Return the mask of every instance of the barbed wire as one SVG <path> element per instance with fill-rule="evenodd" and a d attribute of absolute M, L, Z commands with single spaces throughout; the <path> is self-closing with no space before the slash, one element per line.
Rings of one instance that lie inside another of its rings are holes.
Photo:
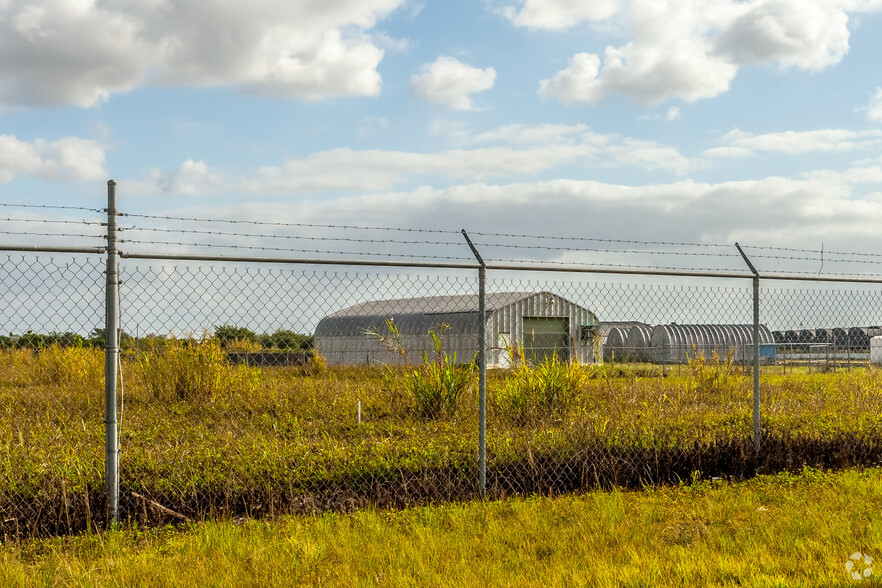
<path fill-rule="evenodd" d="M 86 207 L 76 206 L 52 205 L 21 204 L 12 203 L 0 203 L 0 207 L 9 208 L 22 208 L 45 209 L 68 210 L 86 211 L 89 212 L 102 213 L 106 212 L 106 209 L 98 209 Z"/>
<path fill-rule="evenodd" d="M 25 236 L 46 237 L 74 237 L 79 238 L 102 239 L 107 237 L 103 235 L 94 235 L 79 233 L 37 233 L 29 231 L 10 231 L 0 230 L 0 234 L 7 235 Z"/>
<path fill-rule="evenodd" d="M 410 245 L 466 246 L 466 241 L 431 241 L 383 239 L 363 239 L 347 237 L 327 237 L 246 233 L 177 229 L 170 229 L 147 227 L 121 227 L 119 231 L 132 231 L 155 232 L 179 234 L 194 234 L 237 237 L 254 238 L 299 240 L 314 241 L 325 241 L 380 244 L 382 243 Z"/>
<path fill-rule="evenodd" d="M 105 223 L 98 221 L 90 221 L 84 220 L 78 221 L 66 219 L 33 219 L 11 218 L 0 218 L 0 222 L 11 222 L 34 223 L 61 224 L 89 225 L 92 226 L 100 226 Z"/>
<path fill-rule="evenodd" d="M 717 273 L 722 272 L 737 272 L 742 270 L 729 270 L 718 268 L 648 265 L 605 263 L 590 263 L 566 262 L 550 260 L 530 260 L 518 259 L 486 258 L 485 262 L 492 265 L 492 263 L 507 263 L 525 265 L 532 263 L 560 267 L 567 267 L 582 270 L 589 270 L 593 268 L 618 269 L 664 270 L 668 271 L 701 272 Z"/>
<path fill-rule="evenodd" d="M 136 214 L 132 213 L 119 213 L 118 216 L 159 220 L 168 220 L 190 222 L 212 223 L 243 224 L 263 226 L 297 227 L 302 228 L 321 228 L 355 230 L 385 231 L 446 234 L 461 234 L 460 231 L 452 230 L 391 227 L 348 225 L 322 224 L 314 223 L 292 223 L 265 221 L 222 219 L 211 219 L 192 217 L 184 217 Z"/>
<path fill-rule="evenodd" d="M 629 240 L 625 239 L 610 239 L 595 237 L 571 237 L 559 236 L 537 235 L 514 233 L 473 232 L 472 235 L 488 237 L 519 238 L 579 241 L 610 243 L 617 243 L 633 245 L 650 245 L 673 246 L 680 246 L 716 248 L 732 248 L 733 244 L 698 243 L 686 242 L 664 241 Z"/>
<path fill-rule="evenodd" d="M 568 247 L 559 247 L 534 245 L 501 244 L 495 243 L 475 243 L 476 246 L 495 248 L 526 249 L 549 251 L 588 252 L 594 252 L 618 254 L 635 254 L 658 255 L 681 255 L 711 257 L 741 257 L 736 253 L 712 253 L 669 251 L 641 250 L 624 250 Z"/>
<path fill-rule="evenodd" d="M 818 253 L 820 255 L 813 260 L 818 261 L 822 261 L 820 254 L 847 255 L 853 256 L 874 257 L 882 258 L 882 254 L 873 253 L 848 252 L 817 249 L 806 249 L 769 246 L 741 245 L 743 246 L 741 247 L 758 250 L 773 250 L 800 253 Z"/>
<path fill-rule="evenodd" d="M 474 257 L 439 256 L 411 254 L 366 252 L 362 251 L 356 252 L 332 250 L 306 249 L 235 245 L 225 245 L 205 243 L 160 241 L 147 241 L 123 239 L 117 242 L 121 244 L 126 243 L 139 244 L 212 248 L 219 249 L 239 249 L 299 253 L 310 253 L 334 255 L 372 256 L 376 257 L 418 259 L 453 261 L 474 261 Z"/>
<path fill-rule="evenodd" d="M 732 248 L 733 244 L 627 239 L 612 239 L 597 237 L 574 237 L 520 233 L 475 231 L 470 234 L 486 238 L 475 245 L 480 248 L 544 252 L 599 253 L 609 255 L 636 256 L 644 255 L 737 258 L 739 254 L 719 251 Z M 192 228 L 174 228 L 139 226 L 119 227 L 121 232 L 131 231 L 173 234 L 185 234 L 256 239 L 407 246 L 462 247 L 465 242 L 458 240 L 428 239 L 394 239 L 309 235 L 284 235 L 256 232 L 221 231 Z M 218 219 L 182 216 L 118 213 L 118 216 L 151 220 L 240 225 L 356 231 L 381 231 L 418 234 L 461 235 L 459 230 L 431 229 L 324 223 L 300 223 L 231 219 Z M 785 262 L 816 262 L 838 264 L 882 265 L 882 254 L 787 247 L 744 244 L 744 248 L 750 251 L 749 258 Z M 281 247 L 254 245 L 125 239 L 119 241 L 135 244 L 233 249 L 349 256 L 362 256 L 461 261 L 473 261 L 472 257 Z M 720 268 L 679 267 L 628 263 L 586 264 L 590 267 L 701 272 L 720 272 Z M 0 218 L 0 222 L 100 226 L 105 223 L 89 220 L 16 218 Z M 11 208 L 70 210 L 101 213 L 107 210 L 78 206 L 0 203 L 0 207 Z M 28 235 L 37 237 L 94 238 L 104 236 L 81 233 L 62 233 L 11 231 L 0 231 L 3 235 Z M 648 248 L 585 247 L 543 244 L 542 241 L 561 243 L 592 243 L 632 245 Z M 520 263 L 531 262 L 559 266 L 573 266 L 571 262 L 537 259 L 496 259 L 502 263 Z M 510 239 L 528 239 L 540 242 L 533 244 L 521 243 L 491 242 L 487 238 Z M 821 275 L 819 271 L 777 271 L 776 273 L 806 276 Z M 823 276 L 868 276 L 866 273 L 823 272 Z M 699 249 L 703 251 L 650 249 L 672 247 Z M 797 255 L 777 255 L 773 252 L 791 253 Z"/>
<path fill-rule="evenodd" d="M 862 259 L 820 258 L 821 257 L 814 258 L 808 257 L 786 256 L 753 255 L 750 259 L 769 259 L 783 261 L 808 261 L 830 263 L 868 264 L 871 265 L 882 265 L 882 260 L 877 261 Z"/>
<path fill-rule="evenodd" d="M 684 272 L 706 273 L 710 274 L 723 272 L 742 273 L 746 276 L 753 275 L 741 268 L 734 269 L 651 265 L 600 263 L 583 264 L 546 260 L 538 262 L 542 265 L 569 267 L 580 270 L 588 271 L 601 268 L 605 269 L 640 270 L 650 271 L 654 270 Z M 819 277 L 865 278 L 870 279 L 882 279 L 882 274 L 870 273 L 824 273 L 819 276 L 816 272 L 782 271 L 776 271 L 773 275 L 785 275 Z M 486 263 L 506 263 L 527 265 L 530 260 L 516 259 L 486 259 Z"/>

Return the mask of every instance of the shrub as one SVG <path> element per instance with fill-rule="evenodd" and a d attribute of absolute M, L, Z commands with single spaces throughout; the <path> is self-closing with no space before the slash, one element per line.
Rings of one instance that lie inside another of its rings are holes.
<path fill-rule="evenodd" d="M 586 383 L 589 377 L 588 373 L 578 362 L 563 362 L 554 355 L 535 365 L 522 361 L 496 392 L 496 406 L 503 417 L 518 425 L 523 425 L 535 420 L 540 420 L 563 414 Z M 512 357 L 523 357 L 523 353 L 511 353 Z"/>
<path fill-rule="evenodd" d="M 405 376 L 405 384 L 412 394 L 415 414 L 421 418 L 436 418 L 452 415 L 455 411 L 462 393 L 472 385 L 477 367 L 474 360 L 461 365 L 456 363 L 456 353 L 450 354 L 442 351 L 443 334 L 450 328 L 445 323 L 440 328 L 441 335 L 432 330 L 428 332 L 433 342 L 434 361 L 431 361 L 426 353 L 422 353 L 423 365 Z"/>

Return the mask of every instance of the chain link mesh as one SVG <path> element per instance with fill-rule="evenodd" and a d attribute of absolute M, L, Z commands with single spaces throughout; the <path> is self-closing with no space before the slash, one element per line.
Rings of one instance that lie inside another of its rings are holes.
<path fill-rule="evenodd" d="M 708 477 L 743 477 L 770 470 L 877 464 L 882 424 L 878 415 L 882 374 L 869 364 L 872 336 L 882 335 L 882 290 L 876 285 L 763 281 L 760 291 L 760 340 L 753 339 L 753 297 L 750 280 L 491 271 L 486 287 L 487 488 L 479 488 L 478 433 L 479 331 L 477 271 L 424 269 L 377 272 L 359 268 L 208 262 L 123 260 L 120 277 L 120 509 L 123 519 L 145 525 L 215 517 L 263 517 L 375 506 L 396 507 L 489 496 L 567 493 L 614 485 L 630 487 Z M 2 261 L 3 336 L 0 375 L 5 451 L 0 498 L 0 520 L 5 538 L 73 532 L 105 524 L 103 396 L 103 258 L 23 255 Z M 753 354 L 761 355 L 761 452 L 754 451 Z"/>
<path fill-rule="evenodd" d="M 0 532 L 4 541 L 28 535 L 58 534 L 81 529 L 104 510 L 103 476 L 104 304 L 104 260 L 100 257 L 7 255 L 0 259 L 0 319 L 3 333 L 0 339 L 0 401 L 4 414 L 0 422 Z"/>

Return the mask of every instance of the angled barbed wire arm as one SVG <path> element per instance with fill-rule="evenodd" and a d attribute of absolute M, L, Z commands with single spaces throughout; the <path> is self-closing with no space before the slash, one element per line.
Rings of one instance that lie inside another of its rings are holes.
<path fill-rule="evenodd" d="M 760 277 L 759 273 L 743 250 L 736 241 L 735 246 L 750 270 L 753 274 L 753 352 L 753 386 L 754 396 L 753 400 L 754 444 L 755 449 L 758 453 L 761 448 L 761 440 L 762 434 L 760 404 L 760 352 L 759 329 L 759 285 Z"/>
<path fill-rule="evenodd" d="M 479 318 L 478 341 L 479 389 L 479 422 L 478 461 L 479 477 L 478 484 L 481 495 L 485 495 L 486 489 L 486 319 L 486 264 L 464 228 L 462 234 L 479 264 L 479 291 L 478 295 L 479 301 L 478 307 Z"/>

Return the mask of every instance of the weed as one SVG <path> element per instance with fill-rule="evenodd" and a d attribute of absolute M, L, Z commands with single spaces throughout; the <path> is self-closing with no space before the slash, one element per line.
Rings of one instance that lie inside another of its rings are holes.
<path fill-rule="evenodd" d="M 448 354 L 442 350 L 443 337 L 449 330 L 449 326 L 443 323 L 439 329 L 440 334 L 430 330 L 429 334 L 432 339 L 435 358 L 432 362 L 426 353 L 422 354 L 423 364 L 405 376 L 405 386 L 412 392 L 415 415 L 421 418 L 436 418 L 452 415 L 455 411 L 461 396 L 473 383 L 477 365 L 474 360 L 463 364 L 457 364 L 456 353 Z"/>
<path fill-rule="evenodd" d="M 589 376 L 586 370 L 576 362 L 565 362 L 558 359 L 556 355 L 552 355 L 534 366 L 522 360 L 496 394 L 496 404 L 503 417 L 518 425 L 522 425 L 564 413 L 577 395 L 584 387 Z M 523 356 L 523 353 L 511 353 L 512 357 Z"/>
<path fill-rule="evenodd" d="M 230 363 L 218 340 L 204 336 L 199 339 L 191 338 L 184 340 L 174 339 L 149 341 L 146 350 L 137 353 L 137 363 L 140 374 L 149 390 L 158 399 L 194 400 L 204 402 L 211 402 L 222 392 L 232 389 L 242 392 L 252 392 L 259 382 L 260 370 L 243 365 L 235 366 Z"/>
<path fill-rule="evenodd" d="M 449 354 L 443 350 L 443 339 L 450 329 L 449 324 L 443 323 L 436 330 L 429 330 L 428 334 L 432 341 L 432 350 L 435 357 L 431 360 L 426 352 L 421 353 L 422 364 L 404 374 L 403 379 L 404 387 L 410 394 L 413 404 L 413 414 L 419 418 L 430 419 L 450 416 L 455 412 L 461 396 L 473 383 L 477 365 L 475 360 L 462 364 L 457 363 L 456 353 Z M 367 330 L 367 334 L 375 337 L 378 342 L 388 350 L 402 357 L 407 365 L 412 365 L 407 351 L 401 341 L 400 333 L 392 318 L 385 321 L 388 333 Z M 387 366 L 385 382 L 388 387 L 395 387 L 396 373 Z"/>
<path fill-rule="evenodd" d="M 726 357 L 722 362 L 715 349 L 711 359 L 707 360 L 703 354 L 695 353 L 688 360 L 688 368 L 691 384 L 696 392 L 702 393 L 715 394 L 732 386 L 734 380 L 738 379 L 734 365 L 735 348 L 728 350 Z"/>

